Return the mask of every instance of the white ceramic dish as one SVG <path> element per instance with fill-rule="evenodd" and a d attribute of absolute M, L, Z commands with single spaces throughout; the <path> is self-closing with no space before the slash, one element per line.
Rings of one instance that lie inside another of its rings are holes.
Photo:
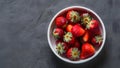
<path fill-rule="evenodd" d="M 54 16 L 50 22 L 49 26 L 48 27 L 47 36 L 49 45 L 53 53 L 59 58 L 64 61 L 69 63 L 76 64 L 87 62 L 89 61 L 98 55 L 101 51 L 104 45 L 106 37 L 106 32 L 105 27 L 102 20 L 101 19 L 95 12 L 88 8 L 81 6 L 71 6 L 66 8 L 65 8 L 61 10 Z M 56 51 L 55 45 L 56 46 L 54 37 L 52 35 L 53 27 L 54 29 L 55 25 L 54 21 L 57 16 L 62 15 L 60 14 L 66 11 L 72 9 L 78 9 L 87 11 L 93 14 L 100 23 L 102 30 L 103 41 L 100 47 L 95 53 L 94 55 L 86 59 L 82 60 L 73 61 L 59 55 Z"/>

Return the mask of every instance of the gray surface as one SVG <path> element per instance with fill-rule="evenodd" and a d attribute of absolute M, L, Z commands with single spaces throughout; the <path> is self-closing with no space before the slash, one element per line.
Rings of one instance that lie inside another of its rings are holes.
<path fill-rule="evenodd" d="M 120 68 L 120 43 L 119 45 L 120 37 L 120 21 L 119 23 L 120 17 L 120 0 L 0 0 L 0 68 L 64 68 L 62 67 L 71 68 L 113 68 L 117 66 L 117 68 Z M 93 10 L 97 13 L 99 14 L 99 15 L 102 19 L 105 25 L 107 33 L 107 37 L 104 49 L 103 50 L 96 58 L 89 62 L 84 64 L 74 65 L 66 63 L 57 58 L 52 52 L 49 47 L 49 43 L 48 45 L 46 34 L 47 36 L 47 31 L 48 25 L 53 16 L 60 10 L 68 6 L 72 6 L 73 5 L 81 5 L 89 8 Z"/>

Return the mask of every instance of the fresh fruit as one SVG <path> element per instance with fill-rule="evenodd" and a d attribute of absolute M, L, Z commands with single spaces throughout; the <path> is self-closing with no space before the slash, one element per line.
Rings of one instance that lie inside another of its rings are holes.
<path fill-rule="evenodd" d="M 95 52 L 95 50 L 93 46 L 91 45 L 93 44 L 88 43 L 84 43 L 82 46 L 82 50 L 80 56 L 81 59 L 85 59 L 91 57 Z"/>
<path fill-rule="evenodd" d="M 92 38 L 92 43 L 95 47 L 99 47 L 101 44 L 103 40 L 103 39 L 101 35 L 98 35 Z"/>
<path fill-rule="evenodd" d="M 61 28 L 55 28 L 53 31 L 53 36 L 57 39 L 58 39 L 61 38 L 59 39 L 63 38 L 64 32 Z"/>
<path fill-rule="evenodd" d="M 66 16 L 66 17 L 70 22 L 75 23 L 76 23 L 80 21 L 80 16 L 78 12 L 73 10 L 70 11 L 69 10 Z"/>
<path fill-rule="evenodd" d="M 65 28 L 68 22 L 66 18 L 62 16 L 58 17 L 57 17 L 55 21 L 57 27 L 64 28 Z"/>
<path fill-rule="evenodd" d="M 71 44 L 71 45 L 75 43 L 75 39 L 72 34 L 71 32 L 67 32 L 64 36 L 63 40 L 69 44 Z"/>
<path fill-rule="evenodd" d="M 75 24 L 77 25 L 74 25 L 71 31 L 72 33 L 75 37 L 78 37 L 82 36 L 85 32 L 85 31 L 79 24 Z"/>
<path fill-rule="evenodd" d="M 69 58 L 71 60 L 77 60 L 81 57 L 79 57 L 80 55 L 80 50 L 78 48 L 74 47 L 72 48 L 71 48 L 68 50 L 66 55 L 68 59 Z"/>
<path fill-rule="evenodd" d="M 83 41 L 86 42 L 89 40 L 89 34 L 90 33 L 86 32 L 83 37 Z"/>
<path fill-rule="evenodd" d="M 56 40 L 56 44 L 59 44 L 57 43 L 62 42 L 61 38 L 60 40 L 58 40 L 60 39 Z"/>
<path fill-rule="evenodd" d="M 82 24 L 86 25 L 87 24 L 92 20 L 92 17 L 87 13 L 83 13 L 81 16 L 81 20 Z"/>
<path fill-rule="evenodd" d="M 99 27 L 99 22 L 96 20 L 91 20 L 86 26 L 87 29 L 91 31 L 95 31 L 96 28 Z"/>
<path fill-rule="evenodd" d="M 71 30 L 73 26 L 74 25 L 68 24 L 66 28 L 67 33 L 68 32 L 71 32 Z"/>
<path fill-rule="evenodd" d="M 76 40 L 73 47 L 75 47 L 79 49 L 80 47 L 80 43 L 77 41 Z"/>
<path fill-rule="evenodd" d="M 101 35 L 101 31 L 100 27 L 98 27 L 94 29 L 95 30 L 91 32 L 95 34 L 93 35 Z"/>
<path fill-rule="evenodd" d="M 66 43 L 64 42 L 60 42 L 56 44 L 56 49 L 58 53 L 58 54 L 62 55 L 65 54 L 68 49 L 68 47 Z"/>
<path fill-rule="evenodd" d="M 99 19 L 98 21 L 94 15 L 87 11 L 83 11 L 85 10 L 80 11 L 76 9 L 73 9 L 66 11 L 62 13 L 58 16 L 55 18 L 53 26 L 55 24 L 52 29 L 53 29 L 53 35 L 55 39 L 56 47 L 55 45 L 56 51 L 59 55 L 68 59 L 72 61 L 81 60 L 83 60 L 92 56 L 96 53 L 94 52 L 97 51 L 101 45 L 103 40 L 102 33 L 102 29 Z"/>

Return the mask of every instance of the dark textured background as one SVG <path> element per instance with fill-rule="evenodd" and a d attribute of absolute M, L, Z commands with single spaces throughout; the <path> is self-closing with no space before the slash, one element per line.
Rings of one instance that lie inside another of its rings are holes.
<path fill-rule="evenodd" d="M 64 68 L 62 67 L 71 68 L 113 68 L 117 66 L 117 68 L 120 68 L 120 43 L 119 45 L 120 39 L 120 0 L 0 0 L 0 68 Z M 91 61 L 83 64 L 75 65 L 69 64 L 62 61 L 55 56 L 50 49 L 47 40 L 47 29 L 50 21 L 55 14 L 60 10 L 64 8 L 73 5 L 79 5 L 87 7 L 95 11 L 102 19 L 104 23 L 106 28 L 107 36 L 106 42 L 102 52 L 94 59 Z"/>

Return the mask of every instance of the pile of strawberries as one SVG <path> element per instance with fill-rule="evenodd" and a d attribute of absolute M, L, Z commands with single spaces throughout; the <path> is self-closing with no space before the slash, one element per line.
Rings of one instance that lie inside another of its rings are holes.
<path fill-rule="evenodd" d="M 95 53 L 99 48 L 101 45 L 103 39 L 102 36 L 102 30 L 101 30 L 99 21 L 97 20 L 93 17 L 92 16 L 89 12 L 82 12 L 75 10 L 70 10 L 68 11 L 62 15 L 61 15 L 57 17 L 56 18 L 54 22 L 56 25 L 56 26 L 53 30 L 53 35 L 56 41 L 56 49 L 58 54 L 69 59 L 74 61 L 76 60 L 85 59 L 90 57 L 95 54 Z"/>

